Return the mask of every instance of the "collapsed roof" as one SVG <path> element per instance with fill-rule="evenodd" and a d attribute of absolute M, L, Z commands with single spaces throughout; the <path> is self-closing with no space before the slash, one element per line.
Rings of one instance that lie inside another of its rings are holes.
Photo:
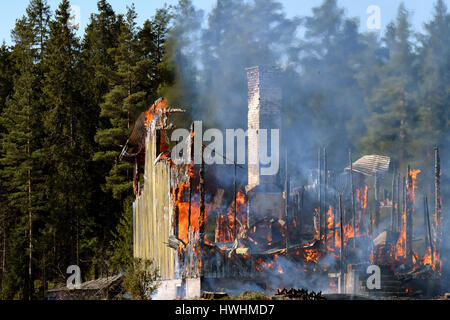
<path fill-rule="evenodd" d="M 366 155 L 355 161 L 352 165 L 352 171 L 368 176 L 382 176 L 388 171 L 390 163 L 390 157 L 379 155 Z M 345 168 L 345 171 L 349 171 L 350 167 L 349 166 Z"/>

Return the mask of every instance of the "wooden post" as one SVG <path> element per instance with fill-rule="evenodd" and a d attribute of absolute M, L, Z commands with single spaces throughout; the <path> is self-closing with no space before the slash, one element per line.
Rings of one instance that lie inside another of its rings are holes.
<path fill-rule="evenodd" d="M 339 231 L 337 227 L 338 226 L 339 212 L 339 208 L 334 208 L 333 213 L 333 245 L 335 249 L 336 247 L 336 243 L 337 235 Z"/>
<path fill-rule="evenodd" d="M 188 203 L 189 201 L 188 212 L 188 235 L 189 233 L 189 232 L 191 224 L 191 220 L 192 196 L 192 179 L 189 175 L 189 192 L 189 196 Z"/>
<path fill-rule="evenodd" d="M 435 154 L 434 164 L 435 170 L 435 208 L 434 212 L 436 224 L 435 229 L 436 227 L 436 235 L 437 235 L 435 240 L 437 245 L 437 250 L 439 250 L 440 245 L 441 227 L 440 229 L 441 219 L 441 206 L 440 183 L 440 177 L 441 173 L 440 162 L 439 150 L 437 146 L 434 148 Z"/>
<path fill-rule="evenodd" d="M 189 191 L 189 195 L 188 204 L 189 202 L 188 209 L 188 222 L 187 233 L 189 237 L 189 232 L 191 224 L 192 196 L 192 178 L 189 174 L 189 182 L 188 180 L 189 188 L 188 186 Z M 194 140 L 192 137 L 192 133 L 194 132 L 194 123 L 192 123 L 191 126 L 191 155 L 190 162 L 191 164 L 193 160 Z M 202 160 L 203 162 L 203 157 Z"/>
<path fill-rule="evenodd" d="M 379 184 L 378 180 L 378 176 L 376 173 L 374 181 L 374 189 L 375 209 L 375 216 L 373 220 L 373 226 L 372 231 L 375 237 L 378 230 L 380 215 L 380 208 L 378 196 L 378 184 Z"/>
<path fill-rule="evenodd" d="M 322 191 L 321 190 L 321 165 L 321 150 L 319 147 L 318 154 L 318 204 L 319 202 L 318 211 L 318 217 L 319 235 L 319 239 L 321 239 L 322 231 L 322 219 L 321 212 L 322 214 L 321 206 L 322 208 L 321 195 Z"/>
<path fill-rule="evenodd" d="M 299 201 L 299 193 L 298 191 L 294 191 L 293 196 L 291 207 L 292 213 L 292 221 L 295 222 L 295 229 L 292 230 L 296 230 L 294 232 L 295 236 L 299 235 L 298 234 L 298 219 Z"/>
<path fill-rule="evenodd" d="M 402 207 L 401 214 L 399 231 L 402 232 L 403 232 L 405 228 L 405 224 L 403 222 L 403 218 L 404 214 L 406 217 L 406 202 L 407 204 L 406 197 L 406 177 L 403 177 L 402 182 Z M 405 245 L 405 254 L 406 252 L 406 243 Z"/>
<path fill-rule="evenodd" d="M 175 235 L 178 240 L 179 238 L 179 210 L 178 205 L 176 205 L 174 207 L 174 235 Z M 178 203 L 178 187 L 176 187 L 175 190 L 174 195 L 175 199 L 173 199 L 173 202 L 176 204 Z"/>
<path fill-rule="evenodd" d="M 401 220 L 400 208 L 401 194 L 400 188 L 401 182 L 400 183 L 401 179 L 400 175 L 398 172 L 396 181 L 397 197 L 396 207 L 397 221 L 396 230 L 399 231 Z"/>
<path fill-rule="evenodd" d="M 323 181 L 324 185 L 323 190 L 323 219 L 323 225 L 325 237 L 325 244 L 327 243 L 328 233 L 327 212 L 328 212 L 327 201 L 327 185 L 328 181 L 327 176 L 327 150 L 324 146 L 323 151 Z"/>
<path fill-rule="evenodd" d="M 430 221 L 428 205 L 428 201 L 427 196 L 425 196 L 424 203 L 425 208 L 424 214 L 425 212 L 425 218 L 424 216 L 425 223 L 427 230 L 426 232 L 428 240 L 428 243 L 430 247 L 431 256 L 432 260 L 431 260 L 433 264 L 434 260 L 434 252 L 433 241 L 431 231 Z"/>
<path fill-rule="evenodd" d="M 234 240 L 236 240 L 237 236 L 237 193 L 237 165 L 235 161 L 234 164 L 234 179 L 233 183 L 234 191 L 234 202 L 233 215 L 234 219 L 233 223 L 234 223 L 233 229 L 234 235 Z"/>
<path fill-rule="evenodd" d="M 327 214 L 328 210 L 327 205 L 327 149 L 323 147 L 323 168 L 324 174 L 323 172 L 324 178 L 324 189 L 323 193 L 324 215 L 324 225 L 325 243 L 325 247 L 326 247 L 328 236 L 328 231 Z"/>
<path fill-rule="evenodd" d="M 340 285 L 339 292 L 342 293 L 342 289 L 344 280 L 344 241 L 343 222 L 342 201 L 342 195 L 339 195 L 339 209 L 340 229 Z"/>
<path fill-rule="evenodd" d="M 396 173 L 395 166 L 393 170 L 392 181 L 392 187 L 391 191 L 392 205 L 391 210 L 390 225 L 390 229 L 393 233 L 394 229 L 394 225 L 395 207 L 395 202 L 396 194 L 395 189 Z"/>
<path fill-rule="evenodd" d="M 200 197 L 199 214 L 199 232 L 201 243 L 205 242 L 204 241 L 205 235 L 205 226 L 206 222 L 205 209 L 205 202 L 204 204 L 205 196 L 205 179 L 203 155 L 204 149 L 202 145 L 201 152 L 202 152 L 201 157 L 202 160 L 200 166 L 199 175 L 200 179 L 199 184 Z"/>
<path fill-rule="evenodd" d="M 288 152 L 286 147 L 285 152 L 285 187 L 284 185 L 285 193 L 285 216 L 287 220 L 289 216 L 290 192 L 290 185 L 288 165 Z"/>
<path fill-rule="evenodd" d="M 410 166 L 408 164 L 407 175 L 407 182 L 406 205 L 406 259 L 408 264 L 412 264 L 412 254 L 413 254 L 412 250 L 413 228 L 413 202 L 412 195 L 414 191 L 413 189 L 413 185 Z"/>
<path fill-rule="evenodd" d="M 285 239 L 286 253 L 288 252 L 289 234 L 288 230 L 289 224 L 289 206 L 290 200 L 289 202 L 290 192 L 289 176 L 288 163 L 288 150 L 286 147 L 285 152 L 285 203 L 284 207 L 285 211 L 286 228 L 285 233 Z"/>
<path fill-rule="evenodd" d="M 353 178 L 353 174 L 352 157 L 351 150 L 349 150 L 350 173 L 350 184 L 351 192 L 352 218 L 352 222 L 354 234 L 353 245 L 354 249 L 356 246 L 356 218 L 355 199 L 355 194 Z"/>
<path fill-rule="evenodd" d="M 220 217 L 220 213 L 221 212 L 217 211 L 216 215 L 216 219 L 215 236 L 215 240 L 214 240 L 216 244 L 218 242 L 218 238 L 220 230 L 219 229 Z"/>
<path fill-rule="evenodd" d="M 305 188 L 306 187 L 302 186 L 302 190 L 300 196 L 299 204 L 298 204 L 297 221 L 297 227 L 300 233 L 301 233 L 302 229 L 303 217 L 303 212 L 304 194 Z"/>

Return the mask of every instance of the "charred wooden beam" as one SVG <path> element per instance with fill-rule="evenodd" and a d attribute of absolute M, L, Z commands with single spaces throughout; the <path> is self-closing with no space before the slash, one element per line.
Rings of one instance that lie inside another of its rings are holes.
<path fill-rule="evenodd" d="M 288 164 L 288 150 L 286 147 L 285 152 L 285 184 L 284 188 L 285 194 L 285 217 L 288 218 L 289 214 L 288 209 L 289 211 L 290 199 L 290 180 Z"/>
<path fill-rule="evenodd" d="M 351 202 L 352 225 L 353 225 L 354 237 L 353 246 L 355 249 L 356 245 L 356 218 L 355 199 L 355 194 L 353 176 L 353 170 L 352 157 L 351 150 L 349 150 L 350 173 Z"/>
<path fill-rule="evenodd" d="M 394 226 L 395 208 L 396 190 L 395 186 L 396 184 L 396 171 L 395 166 L 393 170 L 392 181 L 391 195 L 392 201 L 391 213 L 390 220 L 390 230 L 393 231 L 394 231 Z"/>
<path fill-rule="evenodd" d="M 302 223 L 303 216 L 304 202 L 305 186 L 302 186 L 302 189 L 300 199 L 300 208 L 299 213 L 300 219 L 299 219 Z"/>
<path fill-rule="evenodd" d="M 292 217 L 296 222 L 296 224 L 298 219 L 299 203 L 300 199 L 299 198 L 299 193 L 300 192 L 296 191 L 293 193 L 292 206 Z"/>
<path fill-rule="evenodd" d="M 434 262 L 434 249 L 433 240 L 431 232 L 431 228 L 430 221 L 428 203 L 428 199 L 426 195 L 424 199 L 424 204 L 425 208 L 424 213 L 425 214 L 424 218 L 426 226 L 426 232 L 427 236 L 428 244 L 430 248 L 432 263 Z"/>
<path fill-rule="evenodd" d="M 178 205 L 175 205 L 174 208 L 174 224 L 173 226 L 174 230 L 174 234 L 176 238 L 179 238 L 179 210 Z M 178 194 L 178 187 L 176 187 L 175 190 L 174 195 L 175 199 L 173 199 L 173 203 L 178 203 L 178 198 L 177 200 Z"/>
<path fill-rule="evenodd" d="M 322 191 L 321 190 L 322 187 L 321 186 L 322 183 L 321 178 L 322 177 L 321 172 L 321 150 L 319 147 L 318 154 L 318 181 L 318 217 L 319 235 L 319 239 L 321 239 L 322 233 L 322 213 L 321 206 L 322 208 L 321 195 Z"/>
<path fill-rule="evenodd" d="M 400 231 L 399 230 L 401 221 L 400 207 L 401 197 L 401 189 L 400 191 L 401 185 L 401 178 L 399 173 L 398 172 L 396 182 L 397 196 L 396 209 L 397 221 L 396 230 Z"/>
<path fill-rule="evenodd" d="M 441 234 L 440 226 L 441 220 L 441 211 L 442 213 L 441 205 L 440 182 L 441 171 L 440 164 L 440 159 L 439 150 L 437 146 L 434 149 L 435 153 L 434 160 L 435 182 L 435 191 L 434 189 L 435 197 L 435 208 L 434 212 L 436 223 L 436 231 L 437 237 L 436 241 L 439 242 L 439 237 Z"/>
<path fill-rule="evenodd" d="M 303 215 L 303 211 L 304 193 L 305 187 L 303 186 L 300 194 L 298 194 L 298 200 L 296 203 L 296 216 L 295 216 L 297 224 L 297 232 L 300 233 L 301 233 Z"/>
<path fill-rule="evenodd" d="M 344 254 L 343 256 L 344 250 L 344 239 L 343 220 L 342 199 L 342 195 L 339 195 L 339 210 L 340 230 L 340 261 L 339 259 L 340 265 L 340 282 L 339 280 L 340 285 L 339 292 L 342 293 L 342 289 L 344 277 Z"/>
<path fill-rule="evenodd" d="M 380 221 L 381 210 L 378 195 L 378 191 L 379 183 L 378 179 L 379 179 L 378 175 L 375 175 L 374 184 L 374 189 L 375 209 L 375 215 L 373 221 L 373 226 L 372 231 L 375 236 L 378 229 Z"/>
<path fill-rule="evenodd" d="M 235 161 L 234 164 L 234 179 L 233 183 L 234 191 L 234 202 L 233 215 L 234 219 L 233 223 L 234 223 L 233 227 L 234 239 L 235 241 L 237 238 L 237 165 Z"/>
<path fill-rule="evenodd" d="M 204 241 L 205 235 L 205 226 L 206 222 L 205 209 L 205 178 L 204 161 L 202 161 L 200 165 L 199 176 L 200 179 L 199 184 L 200 199 L 199 212 L 199 232 L 201 243 L 205 242 Z M 201 159 L 203 159 L 203 153 L 204 149 L 202 145 L 201 152 Z"/>
<path fill-rule="evenodd" d="M 410 166 L 408 164 L 407 175 L 407 182 L 406 205 L 406 257 L 407 263 L 412 264 L 412 254 L 413 254 L 412 250 L 413 228 L 413 206 L 414 204 L 413 199 L 413 195 L 414 191 L 413 188 L 413 184 Z"/>
<path fill-rule="evenodd" d="M 323 147 L 323 169 L 324 189 L 323 193 L 324 215 L 324 225 L 325 243 L 325 247 L 327 248 L 326 244 L 327 244 L 328 235 L 327 214 L 327 181 L 327 149 Z"/>
<path fill-rule="evenodd" d="M 284 213 L 286 221 L 285 241 L 286 253 L 288 252 L 288 245 L 289 241 L 288 237 L 289 233 L 288 231 L 289 223 L 289 212 L 290 184 L 289 178 L 288 161 L 288 150 L 286 147 L 285 152 L 285 185 L 284 189 L 285 193 L 285 199 L 284 208 L 285 212 Z"/>
<path fill-rule="evenodd" d="M 191 224 L 191 220 L 192 200 L 192 178 L 189 174 L 189 182 L 188 180 L 189 188 L 188 186 L 189 191 L 189 195 L 188 204 L 189 202 L 188 209 L 188 232 L 189 232 Z M 194 139 L 191 138 L 191 146 L 190 145 L 191 151 L 191 157 L 190 161 L 192 162 L 193 161 Z M 195 135 L 194 128 L 194 123 L 192 123 L 191 126 L 191 137 L 193 132 Z"/>
<path fill-rule="evenodd" d="M 189 177 L 189 195 L 188 204 L 189 202 L 188 209 L 188 230 L 190 230 L 191 223 L 191 219 L 192 203 L 192 179 L 193 178 Z"/>
<path fill-rule="evenodd" d="M 210 208 L 211 212 L 216 210 L 216 220 L 215 225 L 216 223 L 215 231 L 214 242 L 218 242 L 218 238 L 220 233 L 219 231 L 220 231 L 219 227 L 221 214 L 219 208 L 221 207 L 223 199 L 224 191 L 224 189 L 218 189 L 214 197 L 212 204 Z"/>
<path fill-rule="evenodd" d="M 407 186 L 406 181 L 406 177 L 403 177 L 402 182 L 402 209 L 401 216 L 402 214 L 401 221 L 402 225 L 401 229 L 405 228 L 404 227 L 403 222 L 403 215 L 406 215 L 406 202 L 407 204 L 406 197 L 406 190 Z"/>
<path fill-rule="evenodd" d="M 220 219 L 221 213 L 218 211 L 216 214 L 216 219 L 215 236 L 214 241 L 217 242 L 218 242 L 219 238 L 218 240 L 220 229 L 219 231 L 220 225 Z"/>

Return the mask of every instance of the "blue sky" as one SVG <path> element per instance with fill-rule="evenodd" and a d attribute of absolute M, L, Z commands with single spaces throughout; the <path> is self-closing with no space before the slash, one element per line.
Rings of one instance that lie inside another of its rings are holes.
<path fill-rule="evenodd" d="M 361 28 L 363 31 L 367 30 L 366 22 L 370 15 L 366 11 L 369 6 L 374 5 L 380 7 L 381 27 L 381 31 L 390 22 L 395 18 L 396 12 L 401 0 L 338 0 L 339 5 L 345 8 L 347 16 L 360 18 L 361 24 Z M 7 44 L 11 44 L 10 32 L 14 26 L 16 19 L 23 15 L 28 4 L 29 0 L 13 0 L 7 1 L 3 0 L 1 5 L 0 16 L 0 41 L 4 40 Z M 139 24 L 154 14 L 156 9 L 162 7 L 166 3 L 169 5 L 177 3 L 177 0 L 109 0 L 110 3 L 116 12 L 123 13 L 126 11 L 126 6 L 134 2 L 138 15 L 138 20 Z M 423 30 L 423 23 L 430 20 L 432 16 L 433 8 L 435 0 L 404 0 L 406 7 L 413 13 L 411 21 L 415 30 L 419 31 Z M 297 16 L 303 16 L 311 14 L 311 8 L 321 4 L 323 0 L 278 0 L 284 5 L 285 11 L 288 17 Z M 96 11 L 96 0 L 72 0 L 71 4 L 80 8 L 80 29 L 78 33 L 81 37 L 84 28 L 88 22 L 90 14 Z M 203 9 L 206 13 L 210 11 L 216 1 L 212 0 L 193 0 L 194 4 L 199 8 Z M 53 12 L 57 6 L 60 0 L 47 0 Z M 447 6 L 450 7 L 450 0 L 446 0 Z"/>

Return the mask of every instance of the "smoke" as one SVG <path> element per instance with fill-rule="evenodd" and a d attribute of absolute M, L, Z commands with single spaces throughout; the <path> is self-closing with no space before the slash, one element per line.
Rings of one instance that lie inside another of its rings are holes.
<path fill-rule="evenodd" d="M 398 19 L 390 24 L 383 38 L 374 33 L 361 33 L 359 20 L 345 15 L 335 0 L 326 0 L 313 10 L 313 16 L 287 18 L 281 3 L 275 0 L 218 0 L 208 16 L 195 8 L 190 0 L 182 0 L 175 9 L 172 32 L 168 53 L 174 65 L 175 81 L 173 85 L 162 89 L 169 102 L 189 109 L 192 120 L 202 120 L 205 128 L 231 129 L 247 127 L 247 82 L 245 68 L 258 65 L 280 67 L 283 96 L 282 111 L 284 121 L 281 129 L 282 145 L 287 146 L 292 189 L 307 185 L 310 172 L 317 167 L 317 149 L 326 145 L 329 156 L 329 170 L 339 176 L 348 162 L 348 150 L 353 149 L 353 160 L 364 154 L 372 153 L 388 155 L 402 173 L 409 162 L 423 170 L 423 188 L 418 191 L 416 205 L 416 237 L 421 237 L 426 231 L 417 221 L 423 221 L 423 207 L 421 203 L 425 193 L 431 200 L 430 176 L 432 157 L 428 155 L 434 144 L 445 146 L 450 142 L 448 124 L 437 123 L 433 120 L 424 125 L 428 120 L 424 106 L 428 92 L 435 92 L 434 83 L 420 89 L 416 84 L 424 82 L 425 72 L 420 73 L 417 66 L 426 60 L 431 70 L 448 70 L 448 42 L 444 47 L 443 59 L 425 59 L 428 40 L 421 36 L 415 37 L 407 24 L 408 12 L 404 7 L 400 7 Z M 225 197 L 231 203 L 234 167 L 223 165 L 208 171 L 226 191 Z M 444 200 L 450 195 L 447 171 L 450 165 L 448 150 L 442 149 L 442 196 Z M 239 167 L 237 171 L 238 186 L 246 186 L 247 171 Z M 322 287 L 310 279 L 297 279 L 299 286 Z M 443 111 L 433 117 L 448 119 L 448 111 Z M 443 255 L 447 256 L 450 249 L 445 246 L 448 241 L 443 241 Z M 403 55 L 402 46 L 408 42 L 408 53 Z M 448 95 L 439 100 L 448 107 Z M 448 206 L 443 203 L 443 215 L 448 215 Z M 289 271 L 291 262 L 286 260 L 282 262 Z M 386 218 L 382 223 L 382 229 L 388 226 Z M 405 43 L 402 39 L 402 33 L 408 36 Z M 330 189 L 330 195 L 341 193 Z M 282 284 L 274 283 L 275 288 Z"/>

